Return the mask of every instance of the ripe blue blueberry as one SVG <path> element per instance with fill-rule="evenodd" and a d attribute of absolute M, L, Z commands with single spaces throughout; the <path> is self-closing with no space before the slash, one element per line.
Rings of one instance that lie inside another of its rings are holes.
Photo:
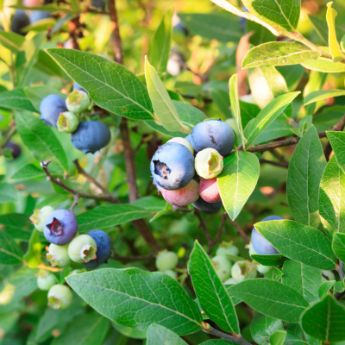
<path fill-rule="evenodd" d="M 275 254 L 279 253 L 277 251 L 268 240 L 263 237 L 254 227 L 252 231 L 251 238 L 252 246 L 255 252 L 256 253 L 262 255 L 268 255 Z M 277 220 L 282 220 L 283 218 L 279 216 L 272 215 L 262 219 L 262 222 L 266 221 Z"/>
<path fill-rule="evenodd" d="M 220 120 L 207 120 L 196 125 L 193 129 L 191 134 L 192 138 L 192 143 L 194 148 L 197 152 L 202 150 L 206 148 L 213 148 L 217 150 L 222 156 L 226 156 L 232 151 L 234 140 L 234 133 L 232 128 L 227 123 Z"/>
<path fill-rule="evenodd" d="M 220 202 L 208 203 L 201 198 L 199 198 L 193 205 L 195 208 L 203 212 L 208 213 L 214 213 L 218 212 L 221 208 L 222 207 L 222 203 Z"/>
<path fill-rule="evenodd" d="M 11 141 L 9 141 L 5 146 L 5 157 L 11 158 L 13 159 L 17 159 L 21 154 L 21 147 L 17 144 Z M 8 156 L 7 154 L 8 152 Z"/>
<path fill-rule="evenodd" d="M 38 10 L 34 11 L 32 11 L 30 15 L 30 23 L 33 24 L 41 20 L 46 19 L 51 17 L 50 13 L 46 11 Z"/>
<path fill-rule="evenodd" d="M 96 259 L 90 261 L 85 265 L 89 268 L 94 268 L 101 264 L 102 263 L 107 262 L 111 255 L 111 241 L 109 235 L 105 232 L 101 230 L 92 230 L 88 232 L 88 235 L 92 237 L 96 243 L 97 249 L 96 255 Z"/>
<path fill-rule="evenodd" d="M 151 161 L 150 168 L 154 183 L 167 190 L 173 190 L 181 188 L 187 185 L 192 179 L 195 173 L 194 166 L 194 158 L 191 152 L 184 145 L 174 142 L 169 142 L 159 147 L 153 156 Z"/>
<path fill-rule="evenodd" d="M 53 94 L 46 96 L 41 102 L 40 107 L 41 119 L 47 124 L 52 126 L 56 126 L 57 121 L 60 114 L 61 113 L 67 111 L 66 104 L 65 106 L 65 101 L 60 95 L 54 94 Z"/>
<path fill-rule="evenodd" d="M 63 209 L 59 209 L 52 212 L 46 217 L 45 222 L 46 224 L 44 228 L 44 235 L 47 240 L 51 243 L 57 244 L 59 245 L 68 243 L 74 236 L 77 231 L 77 225 L 76 218 L 73 212 L 69 210 Z"/>
<path fill-rule="evenodd" d="M 72 136 L 72 142 L 75 147 L 85 153 L 93 153 L 99 150 L 104 147 L 109 143 L 111 136 L 109 128 L 101 122 L 97 121 L 87 121 L 79 123 L 79 126 Z"/>
<path fill-rule="evenodd" d="M 16 10 L 12 18 L 11 27 L 11 31 L 16 33 L 18 34 L 22 34 L 24 33 L 23 29 L 30 24 L 30 20 L 28 15 L 27 15 L 25 11 L 21 10 Z"/>

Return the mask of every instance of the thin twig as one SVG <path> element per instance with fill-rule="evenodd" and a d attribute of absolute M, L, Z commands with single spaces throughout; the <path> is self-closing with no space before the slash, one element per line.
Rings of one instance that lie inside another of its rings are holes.
<path fill-rule="evenodd" d="M 50 181 L 54 184 L 60 187 L 74 196 L 78 195 L 80 197 L 87 199 L 92 199 L 96 201 L 105 201 L 111 203 L 117 203 L 117 200 L 115 199 L 111 196 L 101 195 L 97 195 L 89 194 L 84 192 L 78 191 L 70 187 L 63 182 L 60 178 L 56 177 L 53 176 L 50 172 L 48 166 L 50 163 L 50 161 L 42 161 L 40 164 L 48 179 Z"/>
<path fill-rule="evenodd" d="M 221 331 L 213 327 L 209 324 L 205 322 L 203 322 L 203 330 L 204 332 L 212 335 L 219 338 L 231 341 L 232 342 L 241 345 L 252 345 L 252 344 L 242 337 L 240 336 L 231 335 L 227 333 Z"/>
<path fill-rule="evenodd" d="M 207 241 L 208 247 L 210 250 L 212 242 L 212 238 L 207 226 L 207 225 L 201 215 L 200 211 L 196 209 L 195 210 L 195 214 L 199 221 L 200 227 L 202 230 Z"/>
<path fill-rule="evenodd" d="M 263 164 L 268 164 L 279 167 L 286 168 L 288 167 L 288 162 L 278 162 L 274 161 L 261 158 L 260 161 Z"/>
<path fill-rule="evenodd" d="M 248 236 L 239 224 L 235 221 L 230 220 L 231 223 L 242 238 L 245 242 L 245 243 L 249 243 L 249 238 Z"/>
<path fill-rule="evenodd" d="M 210 245 L 210 249 L 211 249 L 215 246 L 220 243 L 224 230 L 226 221 L 228 217 L 227 213 L 224 213 L 221 219 L 221 222 L 218 229 L 215 237 L 212 241 Z"/>
<path fill-rule="evenodd" d="M 98 188 L 103 194 L 107 196 L 111 196 L 110 194 L 104 186 L 96 179 L 84 170 L 81 166 L 78 160 L 74 160 L 74 163 L 79 174 L 83 175 L 87 180 Z M 115 197 L 111 197 L 115 200 L 115 199 L 118 201 Z"/>

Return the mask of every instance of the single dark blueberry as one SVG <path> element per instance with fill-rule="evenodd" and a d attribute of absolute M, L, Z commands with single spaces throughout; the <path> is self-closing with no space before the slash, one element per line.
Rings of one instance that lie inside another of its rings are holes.
<path fill-rule="evenodd" d="M 222 207 L 222 203 L 221 201 L 212 203 L 208 203 L 201 198 L 199 198 L 193 205 L 195 208 L 203 212 L 208 213 L 214 213 L 218 212 L 221 208 Z"/>
<path fill-rule="evenodd" d="M 21 147 L 17 144 L 13 142 L 9 141 L 5 146 L 6 150 L 7 148 L 10 154 L 10 158 L 17 159 L 21 154 Z"/>

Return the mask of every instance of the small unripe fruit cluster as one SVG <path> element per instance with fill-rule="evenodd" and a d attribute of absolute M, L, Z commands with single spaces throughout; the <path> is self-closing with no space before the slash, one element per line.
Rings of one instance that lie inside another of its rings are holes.
<path fill-rule="evenodd" d="M 155 263 L 158 270 L 159 271 L 169 276 L 174 279 L 177 279 L 177 275 L 175 271 L 174 270 L 176 267 L 178 262 L 178 258 L 177 254 L 171 251 L 163 250 L 157 254 L 156 261 Z"/>
<path fill-rule="evenodd" d="M 217 177 L 223 172 L 223 158 L 231 153 L 234 141 L 234 133 L 229 124 L 220 120 L 208 120 L 198 124 L 193 128 L 192 133 L 185 138 L 174 138 L 158 148 L 152 158 L 150 166 L 153 182 L 166 201 L 177 207 L 182 207 L 192 204 L 198 209 L 202 211 L 211 213 L 216 212 L 221 208 L 221 201 L 217 183 Z"/>
<path fill-rule="evenodd" d="M 34 213 L 30 218 L 35 227 L 38 231 L 42 231 L 47 241 L 50 242 L 46 252 L 46 258 L 52 267 L 66 267 L 72 262 L 80 264 L 84 264 L 87 268 L 92 269 L 107 261 L 111 255 L 111 240 L 107 233 L 101 230 L 92 230 L 85 234 L 77 235 L 78 226 L 76 218 L 74 214 L 71 210 L 63 209 L 54 210 L 51 206 L 46 206 L 38 210 L 35 210 Z M 67 286 L 56 284 L 57 282 L 55 275 L 46 271 L 40 271 L 37 276 L 37 284 L 40 289 L 45 290 L 49 290 L 48 295 L 48 304 L 53 308 L 62 308 L 67 307 L 72 298 L 72 294 Z"/>
<path fill-rule="evenodd" d="M 103 123 L 99 121 L 82 121 L 83 113 L 92 107 L 92 102 L 87 92 L 77 84 L 74 84 L 72 91 L 65 100 L 60 95 L 52 94 L 47 96 L 41 101 L 40 108 L 41 118 L 47 125 L 56 127 L 59 131 L 71 134 L 71 141 L 74 146 L 85 153 L 94 153 L 104 147 L 109 143 L 111 136 L 109 128 Z"/>

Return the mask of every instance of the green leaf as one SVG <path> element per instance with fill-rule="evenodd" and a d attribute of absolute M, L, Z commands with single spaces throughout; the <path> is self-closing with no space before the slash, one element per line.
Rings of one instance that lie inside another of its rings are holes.
<path fill-rule="evenodd" d="M 29 164 L 25 165 L 17 170 L 11 177 L 12 180 L 17 181 L 22 181 L 20 182 L 33 180 L 46 177 L 45 176 L 45 174 L 42 169 L 35 166 L 36 165 Z"/>
<path fill-rule="evenodd" d="M 116 115 L 127 117 L 135 120 L 152 119 L 152 108 L 150 100 L 146 90 L 144 86 L 137 77 L 123 66 L 99 56 L 88 53 L 75 50 L 61 49 L 48 49 L 47 52 L 64 71 L 76 82 L 86 89 L 95 103 L 100 107 Z"/>
<path fill-rule="evenodd" d="M 335 258 L 332 251 L 330 239 L 318 229 L 289 220 L 279 220 L 275 221 L 260 222 L 255 224 L 255 228 L 283 255 L 293 260 L 321 269 L 333 269 L 335 266 Z"/>
<path fill-rule="evenodd" d="M 249 279 L 230 287 L 232 288 L 229 289 L 230 294 L 243 301 L 258 312 L 268 316 L 291 322 L 298 322 L 301 314 L 308 304 L 302 296 L 292 288 L 275 281 L 267 279 Z"/>
<path fill-rule="evenodd" d="M 279 96 L 274 99 L 265 106 L 254 119 L 251 120 L 247 125 L 244 132 L 247 140 L 248 145 L 252 145 L 255 141 L 257 137 L 263 133 L 280 115 L 282 115 L 287 106 L 291 104 L 294 99 L 299 95 L 299 92 L 291 92 Z"/>
<path fill-rule="evenodd" d="M 145 64 L 145 75 L 148 92 L 153 105 L 155 121 L 166 129 L 170 131 L 184 132 L 188 132 L 188 128 L 182 122 L 177 112 L 176 108 L 164 86 L 163 82 L 161 81 L 157 72 L 146 57 Z"/>
<path fill-rule="evenodd" d="M 341 261 L 345 262 L 345 234 L 343 233 L 341 233 L 337 232 L 339 233 L 334 233 L 333 238 L 332 244 L 332 248 L 335 254 Z"/>
<path fill-rule="evenodd" d="M 10 213 L 8 214 L 4 214 L 0 215 L 0 230 L 8 234 L 10 233 L 12 238 L 28 241 L 31 235 L 32 225 L 27 215 L 22 214 L 18 213 Z"/>
<path fill-rule="evenodd" d="M 301 321 L 302 327 L 305 332 L 315 338 L 326 341 L 325 343 L 335 342 L 345 340 L 345 308 L 340 304 L 334 300 L 334 298 L 328 295 L 321 301 L 311 306 L 303 313 Z"/>
<path fill-rule="evenodd" d="M 241 35 L 239 21 L 237 17 L 227 14 L 213 12 L 215 13 L 179 13 L 179 16 L 188 29 L 193 35 L 198 35 L 210 39 L 216 39 L 222 42 L 236 42 L 240 39 Z"/>
<path fill-rule="evenodd" d="M 287 199 L 293 215 L 296 221 L 311 225 L 317 223 L 319 218 L 318 209 L 319 211 L 319 187 L 321 179 L 326 163 L 324 156 L 323 149 L 316 129 L 312 126 L 304 135 L 297 145 L 289 164 L 287 183 Z"/>
<path fill-rule="evenodd" d="M 276 332 L 278 330 L 283 328 L 283 326 L 282 321 L 277 319 L 266 316 L 257 315 L 251 323 L 250 326 L 250 331 L 253 339 L 256 343 L 261 344 L 267 344 L 269 341 L 270 336 Z"/>
<path fill-rule="evenodd" d="M 328 163 L 321 180 L 320 189 L 319 206 L 323 224 L 328 230 L 335 231 L 345 232 L 345 197 L 344 199 L 345 191 L 345 173 L 338 165 L 335 157 L 332 157 Z M 341 160 L 342 151 L 336 151 L 340 154 L 339 157 Z M 332 145 L 335 145 L 334 141 Z"/>
<path fill-rule="evenodd" d="M 38 267 L 38 266 L 42 261 L 41 257 L 42 255 L 42 250 L 44 247 L 42 243 L 41 242 L 41 237 L 39 232 L 35 229 L 32 232 L 28 245 L 28 248 L 23 258 L 24 262 L 25 262 L 26 266 L 33 269 Z"/>
<path fill-rule="evenodd" d="M 320 90 L 312 92 L 305 97 L 304 100 L 304 105 L 306 105 L 311 104 L 316 102 L 325 100 L 332 97 L 333 98 L 334 97 L 345 96 L 345 90 L 338 90 L 335 89 L 331 90 Z"/>
<path fill-rule="evenodd" d="M 246 140 L 243 129 L 242 124 L 240 105 L 239 101 L 238 88 L 238 79 L 237 74 L 234 74 L 229 80 L 229 93 L 231 108 L 232 114 L 235 120 L 236 125 L 238 133 L 240 134 L 241 142 L 242 145 L 245 149 Z"/>
<path fill-rule="evenodd" d="M 196 241 L 189 259 L 188 270 L 192 280 L 194 290 L 201 306 L 211 320 L 215 322 L 220 328 L 227 332 L 238 333 L 240 332 L 236 312 L 231 299 L 220 279 L 215 271 L 209 258 L 199 243 Z"/>
<path fill-rule="evenodd" d="M 76 344 L 81 345 L 101 345 L 103 344 L 109 328 L 109 321 L 96 313 L 92 312 L 93 313 L 86 314 L 79 316 L 74 320 L 69 325 L 62 333 L 61 335 L 54 339 L 51 343 L 51 345 L 72 345 Z"/>
<path fill-rule="evenodd" d="M 345 172 L 345 134 L 344 132 L 334 131 L 327 131 L 326 133 L 335 155 L 336 159 L 337 162 L 340 168 Z"/>
<path fill-rule="evenodd" d="M 242 63 L 242 67 L 247 68 L 259 67 L 264 66 L 281 66 L 299 64 L 303 63 L 307 60 L 314 59 L 318 58 L 320 54 L 316 52 L 309 49 L 303 45 L 295 42 L 267 42 L 253 48 L 249 50 Z"/>
<path fill-rule="evenodd" d="M 22 251 L 19 246 L 12 237 L 8 233 L 4 231 L 0 231 L 0 260 L 1 264 L 6 265 L 13 265 L 18 264 L 22 262 L 22 255 L 23 255 Z"/>
<path fill-rule="evenodd" d="M 16 127 L 23 142 L 31 151 L 37 159 L 41 161 L 46 160 L 52 160 L 57 163 L 62 170 L 68 170 L 69 165 L 66 154 L 52 127 L 47 126 L 44 122 L 33 116 L 28 113 L 19 112 L 15 114 Z"/>
<path fill-rule="evenodd" d="M 155 68 L 159 72 L 165 72 L 170 52 L 171 38 L 171 15 L 166 15 L 168 16 L 163 17 L 161 22 L 156 31 L 151 42 L 148 55 L 150 61 Z"/>
<path fill-rule="evenodd" d="M 229 340 L 217 339 L 210 339 L 205 341 L 204 341 L 199 344 L 200 345 L 235 345 L 238 344 Z"/>
<path fill-rule="evenodd" d="M 196 304 L 180 285 L 178 282 L 164 274 L 160 273 L 150 273 L 136 268 L 120 269 L 105 268 L 89 272 L 69 276 L 66 281 L 80 297 L 100 314 L 121 325 L 135 327 L 143 331 L 147 330 L 148 326 L 153 323 L 157 323 L 168 328 L 180 335 L 185 335 L 198 331 L 201 326 L 201 315 Z"/>
<path fill-rule="evenodd" d="M 93 229 L 101 228 L 102 229 L 108 229 L 118 225 L 127 223 L 136 220 L 149 217 L 153 214 L 154 210 L 150 209 L 146 209 L 129 204 L 118 204 L 114 205 L 104 205 L 94 208 L 79 215 L 77 218 L 79 230 L 83 232 Z"/>
<path fill-rule="evenodd" d="M 335 19 L 337 15 L 337 11 L 332 7 L 334 1 L 330 1 L 327 3 L 326 20 L 328 28 L 328 46 L 331 56 L 334 61 L 341 60 L 343 56 L 341 48 L 339 43 L 337 39 L 336 28 L 335 23 Z"/>
<path fill-rule="evenodd" d="M 283 272 L 282 283 L 294 289 L 302 295 L 308 302 L 312 302 L 318 299 L 318 290 L 320 285 L 322 281 L 321 276 L 321 270 L 295 261 L 287 260 L 283 266 Z"/>
<path fill-rule="evenodd" d="M 0 44 L 15 53 L 17 53 L 21 50 L 25 40 L 23 36 L 15 33 L 14 32 L 10 32 L 0 31 Z"/>
<path fill-rule="evenodd" d="M 13 90 L 0 92 L 0 108 L 2 108 L 12 110 L 25 110 L 34 112 L 36 111 L 31 102 L 27 97 L 23 90 L 21 89 L 15 89 Z"/>
<path fill-rule="evenodd" d="M 169 345 L 187 345 L 187 343 L 183 340 L 175 333 L 165 327 L 158 324 L 151 324 L 148 328 L 147 332 L 147 336 L 146 345 L 160 345 L 164 344 Z"/>
<path fill-rule="evenodd" d="M 270 340 L 270 345 L 284 345 L 287 336 L 287 332 L 284 330 L 278 330 L 273 334 L 271 335 Z"/>
<path fill-rule="evenodd" d="M 303 67 L 304 67 L 311 70 L 326 73 L 345 73 L 345 64 L 340 62 L 335 62 L 330 59 L 319 57 L 320 58 L 315 58 L 307 59 L 301 63 Z"/>
<path fill-rule="evenodd" d="M 269 21 L 277 24 L 285 29 L 289 31 L 294 31 L 297 25 L 299 18 L 301 5 L 300 0 L 255 0 L 250 3 L 256 13 L 265 18 Z"/>
<path fill-rule="evenodd" d="M 237 151 L 224 159 L 224 168 L 222 174 L 217 178 L 217 182 L 222 202 L 225 209 L 229 216 L 232 220 L 236 219 L 250 196 L 254 190 L 260 174 L 260 166 L 258 158 L 254 154 L 246 152 Z"/>

